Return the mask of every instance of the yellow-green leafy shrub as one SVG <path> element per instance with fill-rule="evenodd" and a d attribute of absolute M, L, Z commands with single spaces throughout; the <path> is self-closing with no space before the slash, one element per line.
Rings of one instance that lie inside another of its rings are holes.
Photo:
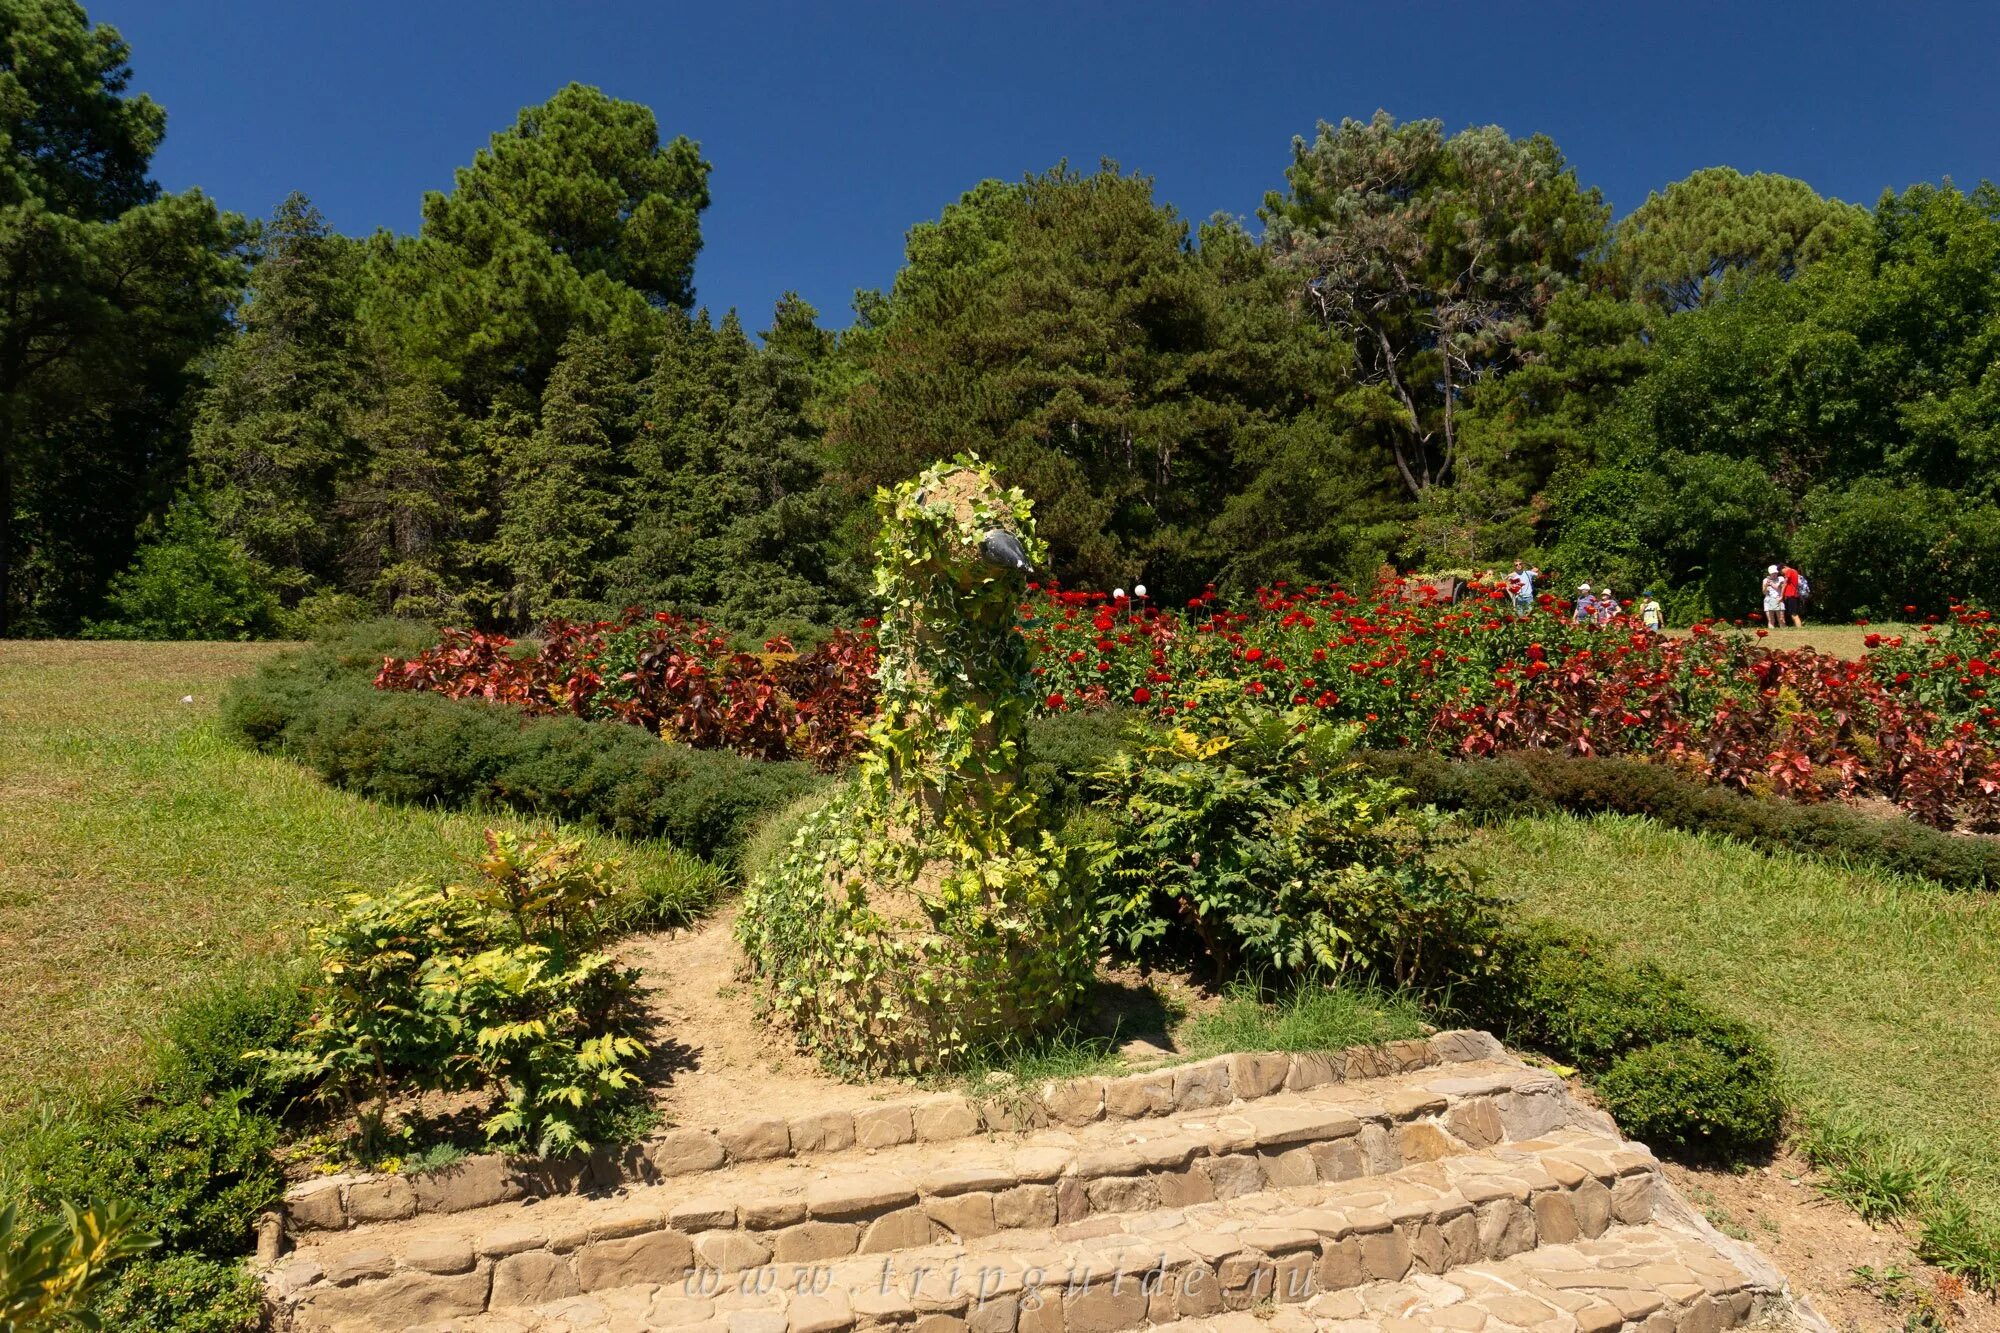
<path fill-rule="evenodd" d="M 478 880 L 469 885 L 408 884 L 379 895 L 355 895 L 341 918 L 318 934 L 319 972 L 312 1015 L 289 1046 L 261 1053 L 281 1076 L 314 1080 L 322 1096 L 352 1106 L 361 1115 L 364 1135 L 379 1131 L 387 1098 L 396 1089 L 489 1089 L 499 1100 L 484 1127 L 494 1146 L 551 1155 L 587 1149 L 607 1116 L 638 1083 L 631 1065 L 646 1052 L 634 1035 L 635 976 L 595 949 L 606 903 L 614 897 L 609 865 L 584 863 L 575 845 L 489 832 Z"/>

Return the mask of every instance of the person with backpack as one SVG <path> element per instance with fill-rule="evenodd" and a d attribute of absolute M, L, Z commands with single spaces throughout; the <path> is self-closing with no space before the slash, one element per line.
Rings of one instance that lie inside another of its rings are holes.
<path fill-rule="evenodd" d="M 1782 570 L 1783 587 L 1782 591 L 1785 616 L 1792 628 L 1803 628 L 1801 612 L 1803 606 L 1805 582 L 1799 570 L 1787 563 Z"/>
<path fill-rule="evenodd" d="M 1662 632 L 1664 628 L 1663 608 L 1651 589 L 1647 589 L 1642 592 L 1642 600 L 1640 612 L 1642 623 L 1647 630 L 1655 633 Z"/>

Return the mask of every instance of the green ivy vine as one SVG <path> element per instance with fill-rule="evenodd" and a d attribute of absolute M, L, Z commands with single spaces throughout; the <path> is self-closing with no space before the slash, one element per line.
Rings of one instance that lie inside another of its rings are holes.
<path fill-rule="evenodd" d="M 853 780 L 800 826 L 783 855 L 747 889 L 737 935 L 767 998 L 807 1045 L 837 1067 L 910 1073 L 953 1063 L 984 1044 L 1048 1024 L 1063 1014 L 1088 982 L 1093 962 L 1087 871 L 1041 830 L 1038 805 L 1018 782 L 1030 696 L 1028 647 L 1014 627 L 1025 572 L 990 548 L 994 534 L 1008 534 L 1031 565 L 1047 558 L 1033 527 L 1030 502 L 1015 488 L 1002 489 L 978 459 L 961 456 L 876 497 L 884 521 L 877 545 L 881 706 Z"/>

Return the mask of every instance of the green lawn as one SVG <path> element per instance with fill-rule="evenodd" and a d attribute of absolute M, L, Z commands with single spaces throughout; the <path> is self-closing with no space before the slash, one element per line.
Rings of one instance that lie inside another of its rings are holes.
<path fill-rule="evenodd" d="M 1975 1196 L 2000 1205 L 2000 897 L 1945 890 L 1874 870 L 1844 869 L 1806 857 L 1762 854 L 1727 841 L 1672 832 L 1640 819 L 1549 817 L 1478 831 L 1459 853 L 1527 911 L 1586 927 L 1683 973 L 1706 1000 L 1760 1026 L 1777 1046 L 1792 1102 L 1813 1122 L 1937 1159 Z"/>
<path fill-rule="evenodd" d="M 377 888 L 412 876 L 448 873 L 475 848 L 486 825 L 529 829 L 523 820 L 381 806 L 329 788 L 301 767 L 242 750 L 220 735 L 213 719 L 226 682 L 279 649 L 271 644 L 0 643 L 0 940 L 0 1111 L 59 1084 L 66 1093 L 123 1082 L 139 1068 L 160 1016 L 178 997 L 247 958 L 295 949 L 321 903 L 352 887 Z M 705 877 L 707 868 L 671 849 L 579 834 L 645 878 Z"/>
<path fill-rule="evenodd" d="M 1863 626 L 1850 623 L 1818 623 L 1808 617 L 1805 626 L 1770 631 L 1757 642 L 1763 647 L 1790 649 L 1810 647 L 1822 653 L 1849 659 L 1860 658 L 1867 650 L 1865 640 L 1869 634 L 1880 634 L 1887 637 L 1899 634 L 1917 634 L 1924 626 L 1899 623 L 1882 623 Z M 1743 627 L 1742 632 L 1753 635 L 1761 623 Z M 1685 635 L 1685 629 L 1672 632 Z"/>

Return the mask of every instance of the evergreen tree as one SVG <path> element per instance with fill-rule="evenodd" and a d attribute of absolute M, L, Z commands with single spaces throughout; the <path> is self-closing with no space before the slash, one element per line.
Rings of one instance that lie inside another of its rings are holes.
<path fill-rule="evenodd" d="M 72 631 L 130 555 L 145 517 L 162 507 L 179 481 L 186 453 L 186 421 L 178 414 L 200 356 L 225 330 L 227 311 L 242 281 L 242 225 L 197 192 L 165 196 L 146 173 L 164 132 L 165 114 L 150 98 L 127 95 L 130 50 L 114 28 L 91 24 L 74 0 L 0 0 L 0 288 L 8 298 L 0 304 L 0 633 Z"/>
<path fill-rule="evenodd" d="M 608 338 L 576 335 L 566 345 L 542 398 L 540 424 L 501 462 L 507 489 L 497 535 L 498 555 L 511 573 L 513 619 L 528 623 L 557 615 L 578 616 L 603 597 L 609 563 L 624 523 L 626 500 L 621 437 L 629 414 L 633 380 L 629 362 Z"/>
<path fill-rule="evenodd" d="M 1516 141 L 1495 125 L 1446 136 L 1435 119 L 1398 124 L 1384 111 L 1368 122 L 1322 123 L 1314 141 L 1296 140 L 1287 191 L 1268 194 L 1263 211 L 1271 253 L 1293 274 L 1300 307 L 1346 342 L 1356 378 L 1340 407 L 1360 436 L 1379 442 L 1413 499 L 1452 480 L 1462 455 L 1461 421 L 1468 396 L 1484 382 L 1522 364 L 1522 338 L 1539 327 L 1553 297 L 1584 275 L 1586 262 L 1603 243 L 1610 212 L 1595 189 L 1584 190 L 1554 144 L 1542 135 Z"/>
<path fill-rule="evenodd" d="M 470 165 L 457 171 L 454 191 L 427 195 L 420 235 L 381 250 L 375 264 L 372 320 L 475 416 L 497 401 L 531 411 L 571 333 L 640 335 L 657 311 L 689 305 L 700 213 L 708 204 L 708 164 L 684 136 L 663 144 L 651 110 L 572 83 L 544 104 L 522 110 L 514 127 L 496 134 Z"/>
<path fill-rule="evenodd" d="M 489 471 L 474 429 L 437 385 L 391 364 L 375 371 L 388 386 L 358 418 L 355 430 L 367 449 L 368 466 L 342 501 L 340 517 L 353 527 L 346 555 L 347 583 L 387 613 L 455 623 L 491 619 L 502 597 L 487 573 L 481 548 L 491 514 L 485 500 Z"/>
<path fill-rule="evenodd" d="M 870 317 L 859 382 L 829 426 L 830 443 L 848 484 L 861 494 L 959 451 L 978 451 L 1031 496 L 1058 575 L 1071 583 L 1201 585 L 1219 566 L 1209 527 L 1234 487 L 1237 441 L 1266 415 L 1299 405 L 1287 320 L 1244 320 L 1234 302 L 1270 300 L 1255 278 L 1201 259 L 1182 220 L 1153 199 L 1151 181 L 1108 164 L 1088 177 L 1063 166 L 1015 185 L 984 184 L 911 235 L 908 266 Z M 1262 257 L 1239 245 L 1238 263 L 1261 276 Z"/>
<path fill-rule="evenodd" d="M 1805 182 L 1767 172 L 1744 175 L 1727 166 L 1699 170 L 1655 193 L 1619 224 L 1606 268 L 1627 292 L 1660 310 L 1681 311 L 1709 303 L 1732 274 L 1759 274 L 1789 279 L 1801 266 L 1843 247 L 1867 222 L 1866 210 L 1818 196 Z"/>
<path fill-rule="evenodd" d="M 830 563 L 834 495 L 824 484 L 818 434 L 805 415 L 811 386 L 807 370 L 791 352 L 755 348 L 732 313 L 713 328 L 704 317 L 678 320 L 645 382 L 627 457 L 633 480 L 633 522 L 629 546 L 612 568 L 614 600 L 705 611 L 736 627 L 755 628 L 785 621 L 830 619 L 851 606 Z M 789 314 L 810 317 L 810 306 Z"/>
<path fill-rule="evenodd" d="M 210 505 L 222 527 L 252 555 L 265 579 L 291 604 L 337 578 L 344 535 L 331 517 L 366 462 L 352 428 L 352 404 L 365 393 L 356 311 L 362 254 L 356 244 L 333 233 L 312 204 L 296 192 L 284 201 L 264 231 L 239 332 L 219 353 L 196 414 L 191 447 L 198 477 L 212 490 Z"/>

